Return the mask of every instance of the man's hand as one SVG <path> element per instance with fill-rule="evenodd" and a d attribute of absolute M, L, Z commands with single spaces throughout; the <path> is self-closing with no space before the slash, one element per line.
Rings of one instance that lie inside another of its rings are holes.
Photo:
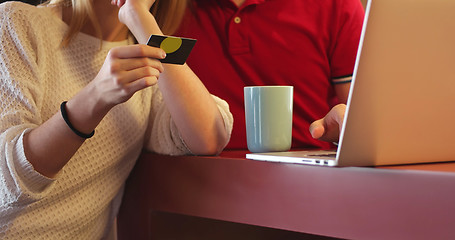
<path fill-rule="evenodd" d="M 313 138 L 329 142 L 338 142 L 341 129 L 343 124 L 346 107 L 346 104 L 338 104 L 331 109 L 324 118 L 315 121 L 310 125 L 309 130 Z"/>

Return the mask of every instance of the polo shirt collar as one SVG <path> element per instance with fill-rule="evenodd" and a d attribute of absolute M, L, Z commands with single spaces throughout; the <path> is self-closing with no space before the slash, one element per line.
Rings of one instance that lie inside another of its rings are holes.
<path fill-rule="evenodd" d="M 250 5 L 260 4 L 268 0 L 246 0 L 242 6 L 239 8 L 243 8 L 242 9 Z M 232 0 L 226 0 L 226 1 L 231 3 L 232 5 L 236 6 Z"/>
<path fill-rule="evenodd" d="M 259 4 L 264 2 L 267 0 L 246 0 L 244 4 L 245 5 Z"/>

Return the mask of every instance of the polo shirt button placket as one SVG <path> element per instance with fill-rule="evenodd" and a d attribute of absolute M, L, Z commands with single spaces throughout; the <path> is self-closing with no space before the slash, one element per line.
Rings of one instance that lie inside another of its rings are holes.
<path fill-rule="evenodd" d="M 240 11 L 232 18 L 231 22 L 232 21 L 229 28 L 229 33 L 228 33 L 230 53 L 234 55 L 249 53 L 250 51 L 249 43 L 245 32 L 242 32 L 242 28 L 241 24 L 243 19 L 238 15 L 240 15 Z"/>

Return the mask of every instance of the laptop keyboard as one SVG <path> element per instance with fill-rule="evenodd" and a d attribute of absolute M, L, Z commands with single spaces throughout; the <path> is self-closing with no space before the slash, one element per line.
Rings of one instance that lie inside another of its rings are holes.
<path fill-rule="evenodd" d="M 314 157 L 324 157 L 335 158 L 336 156 L 336 154 L 334 153 L 321 153 L 319 154 L 310 154 L 307 156 Z"/>

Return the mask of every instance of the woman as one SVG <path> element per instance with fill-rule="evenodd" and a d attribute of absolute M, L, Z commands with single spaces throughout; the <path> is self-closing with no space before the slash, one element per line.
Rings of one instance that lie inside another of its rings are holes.
<path fill-rule="evenodd" d="M 123 184 L 141 151 L 143 146 L 152 151 L 165 154 L 218 154 L 229 140 L 233 120 L 228 106 L 223 100 L 211 95 L 197 77 L 187 66 L 162 64 L 159 59 L 166 57 L 163 50 L 144 45 L 151 34 L 171 34 L 180 21 L 185 1 L 179 0 L 160 1 L 154 4 L 154 0 L 129 0 L 110 3 L 106 0 L 49 1 L 38 7 L 16 2 L 8 2 L 0 5 L 0 134 L 0 239 L 7 239 L 96 239 L 105 238 L 113 228 L 113 224 L 121 198 Z M 156 18 L 149 11 L 152 5 Z"/>

